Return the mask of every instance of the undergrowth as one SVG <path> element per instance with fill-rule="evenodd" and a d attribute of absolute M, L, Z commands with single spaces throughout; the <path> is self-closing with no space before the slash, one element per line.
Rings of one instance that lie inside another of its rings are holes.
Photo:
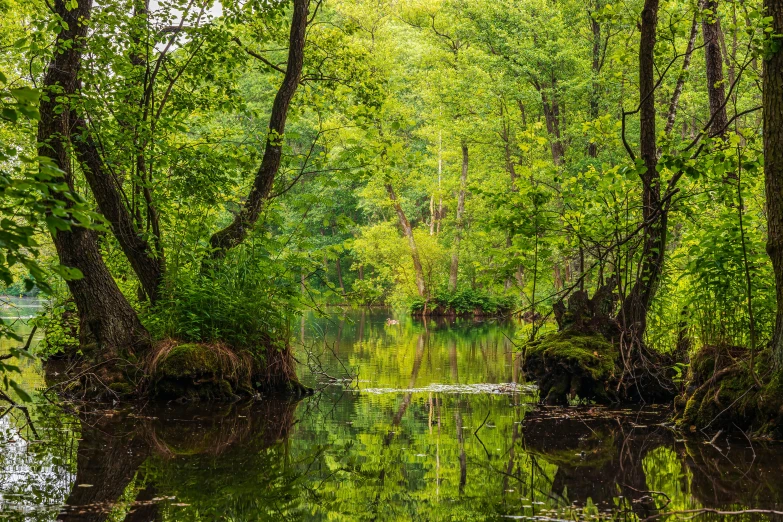
<path fill-rule="evenodd" d="M 299 314 L 299 288 L 286 273 L 287 268 L 284 261 L 270 257 L 265 250 L 256 248 L 241 248 L 222 261 L 202 270 L 184 269 L 169 271 L 160 300 L 142 313 L 142 319 L 154 339 L 176 339 L 184 342 L 221 343 L 236 349 L 245 349 L 256 355 L 262 355 L 271 347 L 285 350 L 289 337 L 291 320 Z"/>
<path fill-rule="evenodd" d="M 412 313 L 418 315 L 426 312 L 433 315 L 506 315 L 512 312 L 517 304 L 515 297 L 506 295 L 495 296 L 481 290 L 466 288 L 451 292 L 445 289 L 440 289 L 428 300 L 419 297 L 413 301 L 410 307 Z"/>

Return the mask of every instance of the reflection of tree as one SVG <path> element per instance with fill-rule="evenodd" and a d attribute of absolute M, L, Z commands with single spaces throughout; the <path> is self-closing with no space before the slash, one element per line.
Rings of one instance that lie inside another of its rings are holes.
<path fill-rule="evenodd" d="M 745 440 L 732 442 L 730 448 L 720 449 L 716 446 L 694 441 L 678 445 L 678 451 L 684 464 L 691 473 L 691 493 L 702 505 L 721 508 L 742 508 L 746 506 L 752 506 L 756 508 L 779 510 L 783 509 L 783 481 L 779 480 L 783 473 L 783 455 L 778 447 L 768 447 L 758 443 L 754 449 Z"/>
<path fill-rule="evenodd" d="M 670 441 L 670 435 L 659 428 L 634 428 L 633 423 L 619 418 L 600 418 L 592 416 L 582 416 L 579 410 L 539 410 L 526 416 L 524 431 L 524 439 L 528 451 L 558 468 L 551 487 L 552 494 L 572 501 L 585 502 L 589 499 L 600 508 L 606 509 L 621 503 L 641 517 L 645 517 L 656 513 L 656 499 L 656 494 L 649 491 L 643 464 L 645 457 L 653 450 Z"/>
<path fill-rule="evenodd" d="M 425 343 L 425 333 L 418 336 L 417 346 L 414 358 L 412 371 L 408 386 L 409 389 L 414 389 L 416 385 L 416 381 L 421 365 L 424 353 Z M 412 400 L 413 392 L 410 391 L 404 394 L 403 400 L 393 418 L 392 427 L 387 436 L 386 446 L 390 443 L 394 436 L 395 430 L 399 425 Z"/>
<path fill-rule="evenodd" d="M 459 492 L 460 496 L 463 494 L 467 479 L 467 466 L 465 450 L 465 445 L 463 429 L 463 423 L 461 411 L 461 394 L 457 394 L 457 398 L 455 408 L 455 416 L 456 434 L 459 450 L 460 477 L 459 484 Z M 457 348 L 456 341 L 450 342 L 450 364 L 452 384 L 460 384 L 459 377 L 457 357 Z"/>
<path fill-rule="evenodd" d="M 239 405 L 200 405 L 177 408 L 161 407 L 145 409 L 143 413 L 90 411 L 81 412 L 82 438 L 78 452 L 76 480 L 66 503 L 67 507 L 58 520 L 84 522 L 105 520 L 131 487 L 137 486 L 136 500 L 126 518 L 127 522 L 165 518 L 158 511 L 159 507 L 153 500 L 155 496 L 185 498 L 193 505 L 202 503 L 208 506 L 202 513 L 211 511 L 219 506 L 221 499 L 215 486 L 229 483 L 236 478 L 236 458 L 242 461 L 266 455 L 265 450 L 286 438 L 293 423 L 295 403 L 284 401 L 265 401 Z M 254 479 L 252 493 L 257 493 L 261 484 Z M 189 485 L 199 484 L 195 490 L 189 490 Z M 216 463 L 225 464 L 221 471 Z M 266 465 L 258 470 L 270 469 Z"/>

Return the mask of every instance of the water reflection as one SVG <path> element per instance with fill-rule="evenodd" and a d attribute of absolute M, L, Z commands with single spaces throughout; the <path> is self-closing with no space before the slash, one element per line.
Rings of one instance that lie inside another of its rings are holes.
<path fill-rule="evenodd" d="M 386 325 L 387 314 L 364 311 L 317 319 L 309 316 L 297 332 L 310 349 L 321 350 L 321 373 L 302 373 L 302 378 L 322 391 L 298 404 L 270 399 L 247 404 L 215 405 L 118 405 L 113 409 L 67 409 L 39 403 L 31 412 L 42 441 L 38 442 L 13 412 L 0 420 L 2 472 L 0 483 L 0 514 L 16 520 L 140 521 L 285 520 L 386 520 L 611 519 L 638 520 L 668 512 L 706 507 L 730 510 L 753 508 L 783 510 L 783 447 L 720 438 L 712 445 L 703 437 L 684 440 L 665 425 L 665 410 L 614 411 L 598 408 L 538 408 L 528 385 L 522 381 L 512 343 L 514 324 L 459 322 L 416 322 L 402 318 L 399 325 Z M 324 376 L 340 376 L 345 368 L 359 368 L 359 389 L 347 389 Z"/>
<path fill-rule="evenodd" d="M 295 403 L 278 400 L 244 404 L 154 408 L 148 407 L 141 410 L 87 410 L 78 413 L 82 429 L 78 452 L 76 477 L 58 520 L 86 522 L 123 519 L 127 521 L 217 519 L 228 514 L 242 519 L 278 509 L 294 499 L 292 481 L 287 481 L 281 452 L 294 421 Z"/>

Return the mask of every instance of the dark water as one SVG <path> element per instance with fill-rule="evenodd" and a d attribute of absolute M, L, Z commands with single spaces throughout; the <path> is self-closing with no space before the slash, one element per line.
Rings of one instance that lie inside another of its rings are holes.
<path fill-rule="evenodd" d="M 386 312 L 351 312 L 326 319 L 306 319 L 296 336 L 323 365 L 302 371 L 302 379 L 322 391 L 299 403 L 270 400 L 224 405 L 155 406 L 94 409 L 50 404 L 38 394 L 28 420 L 19 409 L 6 412 L 0 422 L 0 520 L 146 521 L 159 520 L 359 520 L 478 520 L 529 519 L 546 520 L 643 519 L 671 511 L 714 508 L 726 511 L 751 508 L 783 510 L 783 446 L 720 438 L 711 446 L 703 436 L 685 439 L 662 424 L 667 412 L 658 409 L 611 411 L 598 408 L 539 409 L 532 390 L 522 382 L 512 343 L 515 325 L 465 322 L 424 324 L 404 319 L 400 325 L 385 325 Z M 35 364 L 22 367 L 24 385 L 30 390 L 45 387 Z M 358 369 L 358 389 L 338 380 Z M 300 348 L 298 357 L 304 364 L 309 356 Z M 716 519 L 729 516 L 712 514 L 698 517 Z"/>

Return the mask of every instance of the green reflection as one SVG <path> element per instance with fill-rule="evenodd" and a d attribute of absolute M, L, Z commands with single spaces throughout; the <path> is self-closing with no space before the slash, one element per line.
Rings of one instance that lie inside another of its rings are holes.
<path fill-rule="evenodd" d="M 322 374 L 302 373 L 311 385 L 324 385 L 324 374 L 338 376 L 342 370 L 332 351 L 348 366 L 359 367 L 359 390 L 332 384 L 299 404 L 269 398 L 249 404 L 117 405 L 109 409 L 92 409 L 82 405 L 53 406 L 40 400 L 30 411 L 40 442 L 17 410 L 0 419 L 2 479 L 0 486 L 0 513 L 12 520 L 132 521 L 293 520 L 490 520 L 527 518 L 639 520 L 666 510 L 701 509 L 783 508 L 782 447 L 721 439 L 713 447 L 700 439 L 684 441 L 661 424 L 668 412 L 654 409 L 614 411 L 598 408 L 538 408 L 525 387 L 499 386 L 503 383 L 522 383 L 511 341 L 514 324 L 459 322 L 424 323 L 403 319 L 399 325 L 386 325 L 386 313 L 355 311 L 318 319 L 309 316 L 304 323 L 304 346 L 324 351 Z M 30 389 L 41 388 L 43 380 L 33 366 L 24 374 Z"/>

